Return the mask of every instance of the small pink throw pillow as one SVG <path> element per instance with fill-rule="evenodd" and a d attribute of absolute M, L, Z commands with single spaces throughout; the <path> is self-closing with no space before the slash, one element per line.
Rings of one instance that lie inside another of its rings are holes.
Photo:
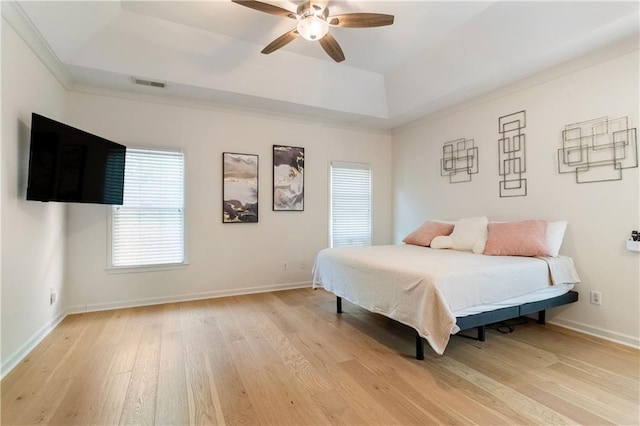
<path fill-rule="evenodd" d="M 488 235 L 484 253 L 486 255 L 525 256 L 549 256 L 550 252 L 546 244 L 546 221 L 542 220 L 524 220 L 526 221 L 499 223 L 489 223 L 488 228 Z"/>
<path fill-rule="evenodd" d="M 445 223 L 441 222 L 429 221 L 422 225 L 403 239 L 403 243 L 422 246 L 428 247 L 431 243 L 432 239 L 438 236 L 447 236 L 451 234 L 454 228 L 454 224 Z"/>

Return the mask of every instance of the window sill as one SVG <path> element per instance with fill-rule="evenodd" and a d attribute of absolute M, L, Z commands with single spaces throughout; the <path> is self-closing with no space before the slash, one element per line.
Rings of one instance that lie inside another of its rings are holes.
<path fill-rule="evenodd" d="M 135 266 L 117 267 L 111 266 L 106 268 L 107 273 L 113 274 L 130 273 L 135 273 L 154 272 L 174 270 L 184 269 L 188 268 L 190 264 L 187 261 L 182 263 L 175 264 L 155 265 Z"/>

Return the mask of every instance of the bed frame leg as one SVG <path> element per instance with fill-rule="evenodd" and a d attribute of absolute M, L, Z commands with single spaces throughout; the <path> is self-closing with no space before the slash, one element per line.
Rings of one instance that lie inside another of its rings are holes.
<path fill-rule="evenodd" d="M 540 324 L 544 325 L 546 320 L 546 311 L 544 310 L 538 312 L 538 318 L 537 323 Z"/>
<path fill-rule="evenodd" d="M 336 310 L 338 314 L 339 314 L 343 313 L 342 306 L 342 298 L 337 296 L 336 297 Z"/>
<path fill-rule="evenodd" d="M 485 341 L 485 329 L 484 325 L 477 327 L 477 335 L 478 341 Z"/>
<path fill-rule="evenodd" d="M 416 359 L 419 360 L 424 360 L 424 340 L 416 330 Z"/>

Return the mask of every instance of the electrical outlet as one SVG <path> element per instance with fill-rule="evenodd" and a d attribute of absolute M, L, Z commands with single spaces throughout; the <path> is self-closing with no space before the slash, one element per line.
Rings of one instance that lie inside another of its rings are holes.
<path fill-rule="evenodd" d="M 288 270 L 288 263 L 289 262 L 286 261 L 282 262 L 282 270 Z"/>
<path fill-rule="evenodd" d="M 596 305 L 602 305 L 602 293 L 599 291 L 590 290 L 590 303 Z"/>
<path fill-rule="evenodd" d="M 50 306 L 56 303 L 57 299 L 57 294 L 52 286 L 51 288 L 50 286 Z"/>

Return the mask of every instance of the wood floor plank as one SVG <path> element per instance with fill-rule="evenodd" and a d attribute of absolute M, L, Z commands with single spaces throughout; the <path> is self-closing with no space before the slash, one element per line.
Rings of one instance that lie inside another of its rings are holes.
<path fill-rule="evenodd" d="M 151 425 L 155 423 L 155 419 L 159 368 L 159 362 L 162 330 L 160 324 L 151 324 L 143 328 L 125 398 L 121 416 L 119 420 L 120 424 L 146 424 Z"/>
<path fill-rule="evenodd" d="M 438 366 L 432 365 L 426 370 L 420 361 L 414 360 L 405 360 L 401 368 L 396 368 L 391 356 L 381 356 L 378 360 L 366 361 L 360 360 L 366 367 L 372 370 L 392 388 L 394 393 L 400 394 L 425 410 L 441 424 L 505 424 L 509 422 L 507 418 L 488 410 L 482 405 L 472 400 L 452 386 L 447 386 L 440 381 L 437 376 L 428 373 Z M 372 368 L 374 364 L 376 368 Z"/>
<path fill-rule="evenodd" d="M 188 404 L 189 410 L 189 423 L 193 425 L 210 424 L 221 425 L 225 424 L 220 398 L 220 391 L 214 379 L 208 355 L 208 350 L 201 335 L 193 330 L 184 335 L 185 349 L 185 361 Z M 206 324 L 206 318 L 201 318 L 201 321 L 194 321 L 192 317 L 190 323 L 198 326 L 194 329 L 202 331 L 202 324 Z M 201 309 L 195 313 L 205 313 Z"/>
<path fill-rule="evenodd" d="M 612 425 L 617 424 L 600 416 L 574 404 L 563 398 L 548 392 L 546 384 L 541 386 L 529 384 L 524 384 L 515 388 L 518 392 L 548 407 L 581 425 Z"/>
<path fill-rule="evenodd" d="M 263 366 L 269 365 L 281 362 L 281 358 L 259 329 L 254 319 L 253 315 L 254 309 L 251 308 L 251 304 L 246 302 L 240 298 L 231 298 L 230 302 L 235 314 L 236 321 L 244 337 L 240 343 L 240 345 L 245 347 L 250 353 L 259 354 L 252 359 L 252 363 L 245 364 L 243 368 L 254 369 L 259 369 Z"/>
<path fill-rule="evenodd" d="M 515 410 L 519 417 L 521 416 L 528 420 L 523 423 L 532 424 L 578 424 L 576 422 L 525 396 L 487 375 L 481 373 L 451 358 L 446 358 L 443 362 L 451 373 L 458 375 L 473 383 L 477 386 L 490 393 L 500 400 L 506 402 L 507 405 Z"/>
<path fill-rule="evenodd" d="M 482 351 L 475 350 L 467 357 L 459 357 L 460 360 L 486 373 L 488 369 L 500 369 L 509 376 L 506 380 L 516 389 L 524 388 L 529 389 L 526 385 L 538 386 L 549 390 L 550 385 L 559 384 L 569 385 L 575 389 L 580 389 L 581 393 L 577 394 L 556 389 L 555 396 L 566 401 L 568 406 L 574 404 L 596 416 L 601 417 L 607 422 L 622 424 L 634 423 L 638 416 L 634 412 L 637 408 L 638 399 L 637 382 L 632 379 L 621 378 L 611 371 L 606 371 L 607 363 L 597 366 L 583 363 L 574 359 L 570 360 L 563 356 L 555 356 L 547 355 L 548 359 L 554 358 L 558 360 L 550 364 L 534 364 L 527 351 L 521 351 L 521 360 L 529 367 L 525 369 L 508 369 L 504 368 L 512 359 L 509 352 L 501 349 L 516 344 L 507 336 L 495 336 L 495 342 L 489 351 L 485 345 Z M 581 371 L 577 374 L 573 365 L 566 364 L 565 361 L 573 364 L 578 363 L 582 370 L 597 373 L 604 385 L 594 376 Z M 470 349 L 466 345 L 459 349 L 467 353 Z M 590 395 L 591 401 L 587 403 L 583 395 Z M 607 401 L 606 407 L 600 401 Z M 622 382 L 626 386 L 619 386 Z"/>
<path fill-rule="evenodd" d="M 231 307 L 228 299 L 225 299 L 225 305 L 217 312 L 215 317 L 226 342 L 241 340 L 244 340 L 245 338 L 236 319 L 236 315 Z"/>
<path fill-rule="evenodd" d="M 638 394 L 637 390 L 638 382 L 619 378 L 611 380 L 618 375 L 610 371 L 606 373 L 602 367 L 581 364 L 583 369 L 591 371 L 597 371 L 605 385 L 601 385 L 595 377 L 575 369 L 573 365 L 566 364 L 562 356 L 558 356 L 558 361 L 543 368 L 536 368 L 527 362 L 527 369 L 515 370 L 511 374 L 518 378 L 520 385 L 510 378 L 515 388 L 528 384 L 541 386 L 545 389 L 556 389 L 555 396 L 566 400 L 568 404 L 574 404 L 593 414 L 603 418 L 608 422 L 619 424 L 633 424 L 639 420 L 637 413 Z M 483 370 L 492 366 L 496 369 L 509 365 L 510 358 L 496 346 L 492 359 L 486 357 L 482 358 L 482 363 L 477 358 L 471 359 L 459 358 L 468 365 L 475 365 L 477 369 Z M 508 337 L 499 336 L 503 341 L 504 345 L 509 347 L 512 343 Z M 630 391 L 628 387 L 621 387 L 617 385 L 621 380 L 636 391 Z M 567 392 L 567 388 L 574 389 L 580 389 L 580 392 Z M 553 385 L 565 385 L 559 389 Z M 569 360 L 571 364 L 576 363 L 576 360 Z M 608 401 L 604 405 L 601 401 Z"/>
<path fill-rule="evenodd" d="M 611 405 L 611 396 L 604 398 L 598 398 L 593 396 L 587 388 L 587 393 L 582 393 L 585 388 L 574 388 L 574 386 L 567 384 L 561 378 L 558 383 L 551 381 L 547 381 L 544 387 L 545 391 L 553 394 L 555 398 L 568 401 L 584 411 L 605 419 L 605 423 L 611 423 L 619 425 L 629 425 L 640 424 L 640 410 L 636 407 L 632 407 L 621 409 Z"/>
<path fill-rule="evenodd" d="M 260 424 L 261 422 L 253 408 L 242 412 L 236 412 L 230 415 L 225 415 L 225 421 L 226 425 L 231 426 L 241 426 Z"/>
<path fill-rule="evenodd" d="M 294 405 L 295 403 L 287 389 L 278 378 L 278 377 L 271 372 L 269 366 L 264 366 L 266 367 L 258 371 L 254 371 L 248 374 L 243 374 L 243 380 L 246 384 L 254 409 L 260 420 L 260 422 L 269 425 L 295 425 L 308 424 L 306 416 L 295 410 L 290 409 L 290 405 Z"/>
<path fill-rule="evenodd" d="M 55 411 L 60 404 L 67 392 L 71 381 L 70 379 L 63 379 L 55 382 L 50 382 L 51 386 L 46 386 L 36 389 L 32 393 L 32 398 L 27 399 L 21 398 L 9 406 L 3 403 L 2 420 L 2 424 L 22 424 L 27 425 L 46 424 L 50 424 L 52 418 Z M 21 404 L 22 400 L 26 403 Z"/>
<path fill-rule="evenodd" d="M 265 337 L 282 360 L 283 363 L 288 367 L 299 382 L 307 391 L 311 395 L 331 390 L 332 388 L 323 376 L 318 373 L 310 362 L 302 355 L 285 335 L 280 332 L 275 324 L 271 323 L 269 319 L 263 315 L 256 315 L 255 319 Z"/>
<path fill-rule="evenodd" d="M 376 399 L 379 404 L 388 411 L 395 419 L 394 423 L 401 424 L 413 424 L 417 425 L 432 424 L 445 424 L 438 421 L 436 417 L 429 413 L 425 407 L 417 405 L 403 394 L 398 394 L 381 378 L 369 370 L 356 360 L 341 363 L 341 368 L 357 382 L 362 385 L 364 391 Z"/>
<path fill-rule="evenodd" d="M 94 399 L 92 399 L 89 405 L 91 409 L 90 411 L 91 415 L 87 417 L 90 420 L 85 424 L 97 425 L 101 424 L 108 425 L 113 425 L 117 424 L 124 409 L 126 398 L 125 396 L 132 377 L 132 372 L 119 373 L 106 376 L 104 384 L 100 389 Z M 147 417 L 141 415 L 136 418 L 142 421 L 138 424 L 153 424 L 153 422 L 149 422 Z"/>
<path fill-rule="evenodd" d="M 439 399 L 444 405 L 457 405 L 458 400 L 463 402 L 458 406 L 464 409 L 450 413 L 431 403 L 433 399 L 439 400 L 436 396 L 441 385 L 428 386 L 429 377 L 422 377 L 424 380 L 416 380 L 424 370 L 414 369 L 406 376 L 408 381 L 403 383 L 403 379 L 397 376 L 397 371 L 404 371 L 406 367 L 432 365 L 416 361 L 414 358 L 398 357 L 397 353 L 390 352 L 371 351 L 367 346 L 355 350 L 355 358 L 380 376 L 385 378 L 389 384 L 401 390 L 403 394 L 411 396 L 419 404 L 429 407 L 428 411 L 440 422 L 447 424 L 468 424 L 474 422 L 460 412 L 465 411 L 471 413 L 471 417 L 484 424 L 508 424 L 510 420 L 484 408 L 481 404 L 474 404 L 472 400 L 458 393 L 452 404 L 450 391 Z M 343 339 L 340 334 L 335 332 L 327 340 L 336 342 L 336 346 L 346 346 L 354 349 L 350 339 Z M 415 391 L 410 391 L 406 385 L 410 380 L 423 389 L 428 398 L 420 398 Z M 394 365 L 402 361 L 403 368 L 385 367 L 389 365 Z M 407 337 L 411 342 L 414 335 L 410 332 Z M 469 410 L 469 407 L 475 405 L 475 409 Z M 322 352 L 320 351 L 318 357 L 322 357 Z M 309 317 L 308 312 L 304 317 Z"/>
<path fill-rule="evenodd" d="M 533 359 L 545 358 L 547 360 L 536 364 L 528 353 L 521 350 L 519 354 L 522 361 L 528 368 L 522 369 L 505 368 L 516 353 L 509 351 L 502 351 L 500 346 L 504 348 L 514 344 L 508 337 L 495 336 L 495 341 L 491 348 L 484 347 L 480 349 L 473 346 L 465 346 L 457 348 L 456 358 L 467 365 L 484 374 L 500 380 L 502 384 L 508 384 L 514 389 L 532 399 L 547 406 L 555 408 L 554 410 L 579 423 L 585 424 L 585 420 L 589 419 L 588 424 L 606 424 L 612 422 L 605 416 L 600 416 L 600 410 L 593 410 L 594 404 L 583 405 L 584 400 L 577 400 L 569 393 L 561 391 L 555 393 L 547 391 L 557 382 L 575 379 L 554 372 L 554 367 L 559 363 L 558 358 L 550 354 L 546 355 L 534 352 Z M 584 390 L 587 383 L 581 383 L 580 387 Z M 549 364 L 552 359 L 556 361 Z"/>
<path fill-rule="evenodd" d="M 108 375 L 108 368 L 115 349 L 111 347 L 103 348 L 99 351 L 91 351 L 84 361 L 76 366 L 76 374 L 63 375 L 71 382 L 67 392 L 57 408 L 51 419 L 51 424 L 90 424 L 96 413 L 105 413 L 104 406 L 106 401 L 102 399 L 105 393 L 105 387 L 109 387 L 112 382 L 112 375 Z M 126 383 L 131 373 L 120 373 Z M 123 402 L 126 390 L 126 386 L 119 397 Z M 121 412 L 117 412 L 118 419 Z"/>
<path fill-rule="evenodd" d="M 155 418 L 157 424 L 166 425 L 183 425 L 189 423 L 189 416 L 187 394 L 186 368 L 185 364 L 184 343 L 181 331 L 163 332 L 158 371 L 158 381 Z"/>
<path fill-rule="evenodd" d="M 276 384 L 280 394 L 279 399 L 283 407 L 286 406 L 291 413 L 292 417 L 300 418 L 304 419 L 302 423 L 313 424 L 327 424 L 327 419 L 320 408 L 315 403 L 313 397 L 316 393 L 311 394 L 310 389 L 306 386 L 305 382 L 300 380 L 297 376 L 290 374 L 291 368 L 283 363 L 271 365 L 266 369 L 267 374 L 271 382 Z"/>
<path fill-rule="evenodd" d="M 436 374 L 425 374 L 425 370 L 429 372 L 435 368 L 430 365 L 428 370 L 420 367 L 419 371 L 411 371 L 414 369 L 398 369 L 398 373 L 405 381 L 410 381 L 419 393 L 429 399 L 430 403 L 439 407 L 443 407 L 452 412 L 451 416 L 456 415 L 465 420 L 460 424 L 503 425 L 509 425 L 513 423 L 512 419 L 484 404 L 480 396 L 482 392 L 470 383 L 466 383 L 468 387 L 474 389 L 474 399 L 453 383 L 443 380 Z M 446 371 L 441 371 L 440 376 L 451 377 Z"/>
<path fill-rule="evenodd" d="M 299 331 L 298 325 L 299 321 L 290 320 L 286 309 L 281 309 L 281 306 L 276 307 L 278 301 L 279 300 L 269 293 L 261 293 L 255 296 L 258 302 L 257 308 L 260 312 L 268 317 L 270 322 L 274 324 L 282 333 L 290 333 Z"/>
<path fill-rule="evenodd" d="M 328 423 L 334 425 L 360 425 L 371 424 L 359 415 L 345 399 L 342 395 L 334 390 L 318 393 L 313 396 L 313 399 L 321 410 L 323 414 L 326 418 Z"/>
<path fill-rule="evenodd" d="M 235 340 L 227 343 L 231 355 L 251 402 L 252 411 L 262 424 L 289 424 L 293 425 L 308 424 L 309 420 L 309 413 L 318 415 L 316 411 L 307 409 L 304 413 L 299 411 L 300 407 L 309 406 L 308 401 L 304 401 L 304 397 L 299 383 L 285 372 L 289 371 L 280 358 L 273 358 L 273 363 L 267 364 L 258 362 L 261 356 L 260 347 L 249 345 L 244 341 Z"/>
<path fill-rule="evenodd" d="M 336 398 L 349 403 L 349 412 L 338 418 L 346 418 L 351 417 L 364 419 L 365 421 L 357 424 L 376 424 L 387 425 L 397 423 L 397 419 L 388 412 L 385 408 L 380 405 L 379 401 L 364 391 L 363 386 L 350 376 L 341 366 L 342 361 L 335 360 L 322 356 L 318 356 L 318 352 L 311 351 L 309 346 L 303 345 L 300 349 L 301 352 L 306 354 L 308 360 L 313 363 L 315 368 L 325 376 L 335 389 L 329 392 L 336 395 Z M 321 410 L 329 412 L 330 407 L 320 405 Z M 332 401 L 326 398 L 317 398 L 318 401 Z M 330 418 L 334 418 L 331 414 Z"/>
<path fill-rule="evenodd" d="M 603 374 L 595 369 L 583 364 L 577 365 L 570 362 L 558 362 L 549 368 L 556 372 L 571 376 L 583 382 L 607 391 L 613 390 L 615 394 L 623 398 L 632 403 L 637 402 L 639 388 L 638 382 L 630 379 L 621 378 L 611 374 Z"/>
<path fill-rule="evenodd" d="M 628 352 L 624 346 L 614 344 L 610 342 L 605 343 L 601 340 L 595 340 L 587 336 L 583 339 L 573 339 L 570 334 L 555 332 L 553 342 L 548 337 L 549 330 L 546 330 L 542 327 L 537 327 L 530 325 L 527 330 L 527 333 L 521 333 L 513 338 L 521 339 L 528 344 L 535 347 L 539 347 L 557 354 L 563 356 L 590 364 L 599 365 L 604 357 L 608 358 L 608 368 L 613 372 L 620 375 L 638 378 L 640 373 L 640 366 L 637 361 L 637 355 Z"/>
<path fill-rule="evenodd" d="M 219 326 L 217 323 L 213 323 L 201 336 L 207 349 L 207 358 L 211 364 L 212 374 L 217 388 L 221 390 L 219 397 L 222 411 L 225 418 L 229 417 L 238 419 L 242 413 L 249 413 L 252 408 L 246 389 L 237 370 L 232 357 Z"/>
<path fill-rule="evenodd" d="M 414 330 L 346 302 L 344 314 L 335 313 L 335 296 L 322 290 L 299 289 L 287 291 L 70 315 L 1 381 L 0 421 L 3 425 L 42 424 L 60 425 L 119 424 L 338 425 L 472 424 L 489 425 L 535 424 L 640 424 L 640 351 L 554 326 L 541 326 L 529 321 L 519 325 L 509 335 L 488 329 L 485 343 L 454 336 L 442 357 L 426 348 L 425 361 L 414 360 Z"/>
<path fill-rule="evenodd" d="M 43 382 L 49 380 L 52 372 L 58 367 L 62 358 L 76 345 L 79 338 L 90 325 L 89 319 L 96 314 L 94 313 L 68 316 L 38 345 L 2 380 L 1 389 L 3 394 L 9 389 L 14 390 L 25 382 L 25 375 L 27 381 L 32 380 Z M 17 368 L 23 364 L 23 368 Z"/>

